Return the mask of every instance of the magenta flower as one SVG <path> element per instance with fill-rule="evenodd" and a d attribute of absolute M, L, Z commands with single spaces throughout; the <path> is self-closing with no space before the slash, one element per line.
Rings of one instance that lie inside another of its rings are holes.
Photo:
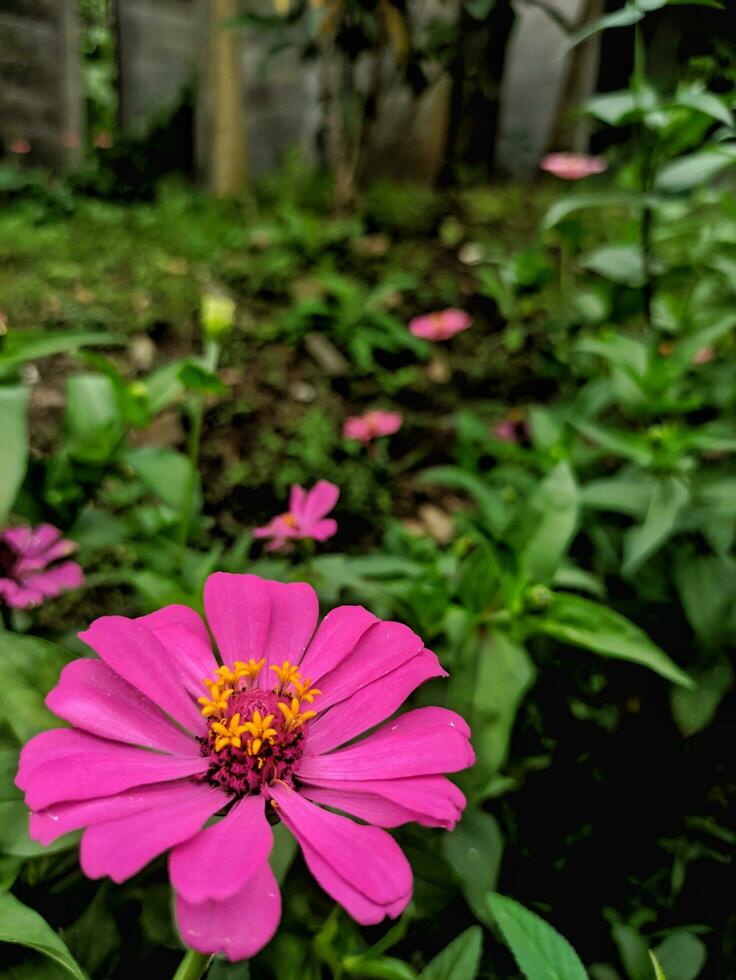
<path fill-rule="evenodd" d="M 342 434 L 344 438 L 355 440 L 364 443 L 368 443 L 374 439 L 396 433 L 401 427 L 403 423 L 403 416 L 397 412 L 375 410 L 366 412 L 361 416 L 352 416 L 345 421 Z"/>
<path fill-rule="evenodd" d="M 204 607 L 220 656 L 214 659 L 205 622 L 187 606 L 170 606 L 142 618 L 101 617 L 81 637 L 100 657 L 70 662 L 46 700 L 49 708 L 73 727 L 41 732 L 22 749 L 17 781 L 31 811 L 30 836 L 45 845 L 69 831 L 84 828 L 79 859 L 86 876 L 123 882 L 167 850 L 179 929 L 186 944 L 203 953 L 224 953 L 231 961 L 251 957 L 273 937 L 280 918 L 280 894 L 268 861 L 272 845 L 271 823 L 280 819 L 297 839 L 309 869 L 323 889 L 362 925 L 399 915 L 412 897 L 412 868 L 386 829 L 410 822 L 452 830 L 466 803 L 463 794 L 444 776 L 474 764 L 467 723 L 454 712 L 438 707 L 419 707 L 384 723 L 423 681 L 447 675 L 420 637 L 398 622 L 382 622 L 359 605 L 332 610 L 317 628 L 318 599 L 309 584 L 268 581 L 252 575 L 216 573 L 205 584 Z M 360 824 L 331 810 L 340 810 L 364 822 Z"/>
<path fill-rule="evenodd" d="M 409 330 L 414 336 L 433 341 L 442 341 L 450 339 L 456 334 L 469 328 L 472 323 L 472 318 L 463 310 L 451 308 L 445 310 L 413 318 L 409 324 Z"/>
<path fill-rule="evenodd" d="M 339 487 L 322 479 L 308 492 L 298 485 L 292 485 L 289 504 L 289 511 L 275 517 L 266 525 L 255 529 L 253 533 L 254 538 L 272 538 L 271 542 L 266 546 L 267 550 L 278 550 L 291 540 L 308 539 L 323 542 L 336 534 L 337 526 L 335 519 L 325 517 L 334 508 L 340 493 Z"/>
<path fill-rule="evenodd" d="M 544 157 L 540 164 L 541 169 L 561 179 L 574 181 L 604 172 L 607 168 L 607 163 L 603 158 L 584 154 L 568 153 L 553 153 Z"/>
<path fill-rule="evenodd" d="M 715 352 L 713 348 L 709 346 L 704 346 L 697 351 L 693 358 L 692 364 L 697 365 L 702 365 L 712 362 L 715 356 Z"/>
<path fill-rule="evenodd" d="M 27 608 L 39 605 L 46 599 L 55 597 L 67 590 L 80 587 L 85 582 L 82 567 L 76 562 L 63 560 L 77 549 L 76 543 L 61 537 L 61 531 L 49 524 L 42 524 L 35 528 L 26 525 L 7 529 L 0 533 L 0 602 L 14 608 Z"/>

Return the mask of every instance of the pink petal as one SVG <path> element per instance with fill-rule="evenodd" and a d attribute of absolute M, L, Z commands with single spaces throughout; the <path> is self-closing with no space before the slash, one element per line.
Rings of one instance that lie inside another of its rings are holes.
<path fill-rule="evenodd" d="M 357 892 L 375 906 L 386 908 L 409 898 L 412 887 L 411 868 L 399 846 L 388 834 L 378 828 L 357 824 L 346 818 L 330 812 L 312 804 L 294 790 L 278 783 L 271 786 L 270 792 L 278 807 L 279 815 L 295 836 L 303 849 L 305 858 L 322 886 L 334 899 L 350 910 L 352 893 Z M 316 854 L 328 867 L 332 875 L 318 875 L 309 861 Z"/>
<path fill-rule="evenodd" d="M 205 584 L 204 599 L 207 620 L 214 636 L 223 662 L 230 666 L 236 660 L 248 661 L 251 657 L 258 661 L 264 654 L 271 616 L 271 602 L 266 582 L 258 576 L 218 572 L 210 575 Z"/>
<path fill-rule="evenodd" d="M 341 606 L 328 613 L 321 623 L 300 664 L 300 669 L 304 677 L 310 677 L 315 683 L 340 663 L 352 652 L 360 639 L 372 625 L 380 620 L 361 606 Z"/>
<path fill-rule="evenodd" d="M 323 856 L 312 848 L 303 844 L 302 853 L 309 870 L 325 892 L 335 899 L 351 916 L 356 921 L 362 925 L 374 925 L 379 923 L 386 917 L 397 917 L 404 911 L 412 896 L 411 888 L 406 894 L 388 905 L 380 905 L 372 901 L 345 879 L 340 876 Z"/>
<path fill-rule="evenodd" d="M 24 557 L 32 558 L 41 555 L 57 541 L 61 538 L 61 531 L 52 525 L 48 524 L 42 524 L 34 528 L 23 526 L 7 529 L 3 534 L 3 538 L 17 553 L 22 553 Z"/>
<path fill-rule="evenodd" d="M 16 784 L 21 790 L 26 790 L 31 773 L 44 763 L 81 752 L 105 751 L 109 747 L 110 743 L 87 733 L 67 728 L 61 728 L 44 731 L 30 739 L 23 747 L 20 752 L 18 773 L 16 777 Z"/>
<path fill-rule="evenodd" d="M 181 937 L 186 945 L 204 954 L 223 954 L 232 962 L 252 957 L 268 943 L 276 932 L 281 916 L 281 899 L 277 883 L 268 864 L 264 863 L 235 896 L 223 901 L 206 901 L 193 904 L 176 895 L 176 915 Z"/>
<path fill-rule="evenodd" d="M 0 591 L 7 605 L 12 608 L 27 609 L 41 604 L 44 599 L 44 594 L 38 589 L 32 589 L 9 580 L 2 580 L 1 590 Z"/>
<path fill-rule="evenodd" d="M 151 630 L 139 621 L 120 616 L 107 616 L 95 620 L 87 631 L 79 634 L 80 638 L 97 653 L 121 677 L 148 697 L 181 724 L 198 734 L 203 734 L 207 727 L 196 705 L 188 695 L 164 647 Z"/>
<path fill-rule="evenodd" d="M 319 686 L 323 693 L 318 706 L 320 711 L 347 698 L 362 687 L 387 674 L 423 650 L 423 642 L 414 632 L 400 623 L 379 621 L 372 626 L 358 642 L 352 652 L 325 676 L 321 677 Z"/>
<path fill-rule="evenodd" d="M 466 804 L 465 795 L 445 776 L 420 776 L 416 777 L 371 781 L 323 780 L 301 786 L 300 791 L 310 799 L 343 810 L 378 826 L 391 827 L 411 821 L 427 826 L 443 827 L 451 831 L 461 816 Z"/>
<path fill-rule="evenodd" d="M 314 589 L 306 583 L 283 583 L 263 579 L 271 604 L 271 617 L 264 652 L 266 663 L 258 678 L 259 686 L 268 689 L 273 688 L 276 678 L 274 672 L 269 670 L 270 665 L 280 665 L 287 660 L 294 664 L 299 664 L 315 629 L 319 612 L 318 600 Z"/>
<path fill-rule="evenodd" d="M 217 667 L 217 662 L 212 652 L 210 638 L 207 628 L 199 615 L 188 607 L 180 605 L 172 605 L 151 614 L 139 618 L 153 633 L 165 649 L 171 663 L 175 665 L 182 684 L 196 698 L 203 694 L 203 682 L 205 678 L 211 679 L 213 672 Z"/>
<path fill-rule="evenodd" d="M 53 562 L 72 554 L 77 548 L 76 543 L 65 539 L 58 539 L 40 554 L 29 556 L 27 552 L 19 561 L 16 570 L 19 575 L 24 575 L 30 572 L 44 568 Z"/>
<path fill-rule="evenodd" d="M 226 795 L 221 791 L 202 783 L 195 787 L 197 791 L 184 802 L 177 793 L 154 807 L 134 814 L 91 826 L 83 834 L 80 851 L 80 863 L 85 874 L 92 879 L 108 876 L 118 884 L 139 871 L 152 860 L 172 847 L 185 841 L 198 832 L 206 820 L 222 807 Z"/>
<path fill-rule="evenodd" d="M 369 442 L 373 437 L 373 433 L 364 417 L 352 416 L 345 421 L 342 432 L 343 437 L 361 442 Z"/>
<path fill-rule="evenodd" d="M 55 804 L 45 809 L 31 813 L 29 836 L 45 846 L 64 834 L 82 828 L 114 820 L 155 808 L 162 804 L 186 803 L 192 799 L 201 797 L 203 784 L 190 779 L 133 788 L 122 793 L 89 800 Z M 229 799 L 223 791 L 221 806 L 225 806 Z"/>
<path fill-rule="evenodd" d="M 474 761 L 474 754 L 468 740 L 467 727 L 459 715 L 445 709 L 428 707 L 414 710 L 393 720 L 353 746 L 322 756 L 303 756 L 295 772 L 303 779 L 342 779 L 365 780 L 388 779 L 455 772 L 471 766 Z"/>
<path fill-rule="evenodd" d="M 418 686 L 433 677 L 448 676 L 433 653 L 425 649 L 389 673 L 368 684 L 312 721 L 308 728 L 305 750 L 309 755 L 321 754 L 339 746 L 383 721 L 395 712 Z"/>
<path fill-rule="evenodd" d="M 57 685 L 46 698 L 46 704 L 58 716 L 80 729 L 105 738 L 192 757 L 200 757 L 199 745 L 193 738 L 176 727 L 155 704 L 125 681 L 101 660 L 79 659 L 64 667 Z"/>
<path fill-rule="evenodd" d="M 301 514 L 301 522 L 307 526 L 315 523 L 324 517 L 334 508 L 340 495 L 340 488 L 327 480 L 320 480 L 307 495 Z"/>
<path fill-rule="evenodd" d="M 265 814 L 265 798 L 261 795 L 243 797 L 224 818 L 173 849 L 169 857 L 169 874 L 173 888 L 185 901 L 197 904 L 206 901 L 224 900 L 235 895 L 267 861 L 273 845 L 273 835 Z M 223 855 L 227 855 L 227 862 L 222 875 L 212 872 L 222 865 Z"/>
<path fill-rule="evenodd" d="M 308 535 L 305 535 L 319 542 L 322 542 L 334 536 L 337 532 L 338 526 L 336 521 L 330 518 L 326 518 L 310 526 Z"/>
<path fill-rule="evenodd" d="M 44 762 L 27 775 L 26 803 L 32 810 L 39 810 L 59 802 L 88 799 L 115 794 L 134 787 L 174 780 L 206 771 L 209 761 L 204 758 L 186 758 L 160 754 L 112 742 L 108 743 L 99 740 L 103 747 L 90 752 L 86 750 Z"/>
<path fill-rule="evenodd" d="M 290 491 L 289 508 L 289 512 L 301 523 L 304 513 L 307 501 L 307 493 L 300 485 L 293 484 Z"/>
<path fill-rule="evenodd" d="M 19 555 L 21 555 L 25 552 L 33 538 L 33 530 L 28 524 L 3 530 L 0 539 Z M 61 532 L 57 532 L 57 536 L 60 536 Z"/>
<path fill-rule="evenodd" d="M 33 573 L 25 577 L 24 584 L 27 588 L 39 591 L 44 598 L 53 598 L 65 591 L 80 587 L 84 582 L 84 574 L 80 565 L 75 562 L 69 561 L 53 567 L 45 571 Z"/>

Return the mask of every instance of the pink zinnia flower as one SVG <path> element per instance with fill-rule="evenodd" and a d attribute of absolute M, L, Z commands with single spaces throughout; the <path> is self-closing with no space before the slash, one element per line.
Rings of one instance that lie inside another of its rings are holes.
<path fill-rule="evenodd" d="M 509 419 L 503 419 L 493 427 L 493 435 L 500 440 L 511 443 L 516 443 L 519 441 L 517 433 L 517 427 L 515 422 Z"/>
<path fill-rule="evenodd" d="M 366 443 L 376 438 L 393 434 L 399 430 L 403 423 L 403 416 L 397 412 L 375 410 L 366 412 L 361 416 L 351 416 L 344 422 L 342 437 Z"/>
<path fill-rule="evenodd" d="M 0 533 L 0 604 L 4 603 L 13 608 L 27 608 L 38 605 L 46 599 L 55 597 L 67 590 L 81 586 L 85 580 L 81 566 L 77 562 L 63 560 L 77 549 L 75 542 L 61 538 L 61 531 L 49 524 L 42 524 L 35 528 L 24 526 L 9 528 Z"/>
<path fill-rule="evenodd" d="M 31 152 L 31 143 L 26 139 L 22 138 L 18 138 L 11 141 L 9 148 L 10 152 L 21 155 L 27 154 Z"/>
<path fill-rule="evenodd" d="M 325 517 L 334 507 L 340 494 L 339 488 L 328 481 L 321 480 L 308 492 L 298 485 L 292 485 L 289 504 L 289 511 L 275 517 L 266 525 L 255 529 L 253 533 L 254 538 L 273 538 L 265 549 L 274 550 L 282 548 L 288 541 L 300 539 L 310 539 L 322 542 L 335 535 L 337 528 L 336 520 Z"/>
<path fill-rule="evenodd" d="M 602 158 L 584 154 L 566 153 L 553 153 L 544 157 L 540 164 L 541 169 L 561 179 L 574 181 L 604 172 L 607 168 L 607 162 Z"/>
<path fill-rule="evenodd" d="M 400 622 L 382 622 L 359 605 L 332 610 L 317 628 L 319 600 L 309 584 L 268 581 L 252 575 L 216 573 L 205 584 L 204 609 L 220 655 L 212 654 L 207 624 L 187 606 L 170 606 L 141 618 L 101 617 L 81 637 L 101 659 L 82 658 L 66 666 L 47 700 L 48 707 L 73 727 L 41 732 L 22 749 L 17 781 L 31 811 L 30 836 L 45 845 L 69 831 L 84 828 L 79 859 L 86 876 L 123 882 L 166 851 L 179 928 L 185 943 L 202 953 L 224 954 L 232 961 L 252 956 L 273 937 L 280 918 L 280 894 L 267 859 L 272 847 L 271 823 L 279 818 L 296 837 L 307 865 L 322 888 L 364 926 L 401 914 L 412 896 L 412 872 L 405 855 L 386 830 L 409 822 L 452 829 L 465 807 L 464 795 L 444 776 L 474 764 L 467 723 L 453 711 L 425 706 L 395 717 L 360 740 L 354 740 L 392 716 L 410 694 L 427 679 L 448 676 L 420 638 Z M 322 806 L 349 813 L 359 824 Z"/>
<path fill-rule="evenodd" d="M 459 309 L 451 308 L 445 310 L 413 318 L 409 324 L 409 330 L 415 336 L 433 341 L 442 341 L 450 339 L 456 334 L 471 326 L 472 320 L 468 313 Z"/>
<path fill-rule="evenodd" d="M 713 348 L 709 346 L 704 346 L 697 351 L 693 358 L 693 364 L 697 365 L 701 365 L 709 363 L 714 359 L 715 353 Z"/>

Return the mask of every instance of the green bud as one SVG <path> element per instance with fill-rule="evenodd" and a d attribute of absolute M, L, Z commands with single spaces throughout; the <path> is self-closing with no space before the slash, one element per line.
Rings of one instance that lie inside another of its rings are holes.
<path fill-rule="evenodd" d="M 221 294 L 206 293 L 201 296 L 201 319 L 204 332 L 210 339 L 216 340 L 221 338 L 231 330 L 234 320 L 236 305 L 234 301 L 228 297 Z"/>
<path fill-rule="evenodd" d="M 554 596 L 551 590 L 542 584 L 537 584 L 528 589 L 525 597 L 529 606 L 534 609 L 540 611 L 549 607 L 553 600 Z"/>

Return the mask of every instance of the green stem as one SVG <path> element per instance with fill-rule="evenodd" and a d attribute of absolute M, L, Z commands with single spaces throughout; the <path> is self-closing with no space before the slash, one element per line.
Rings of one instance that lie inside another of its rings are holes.
<path fill-rule="evenodd" d="M 181 519 L 179 530 L 178 541 L 182 546 L 186 546 L 194 503 L 196 489 L 204 410 L 204 399 L 202 395 L 197 395 L 192 412 L 191 428 L 188 449 L 188 458 L 191 465 L 184 496 Z"/>
<path fill-rule="evenodd" d="M 177 970 L 172 979 L 173 980 L 200 980 L 204 975 L 210 963 L 211 957 L 197 952 L 195 950 L 189 949 L 182 959 Z"/>

